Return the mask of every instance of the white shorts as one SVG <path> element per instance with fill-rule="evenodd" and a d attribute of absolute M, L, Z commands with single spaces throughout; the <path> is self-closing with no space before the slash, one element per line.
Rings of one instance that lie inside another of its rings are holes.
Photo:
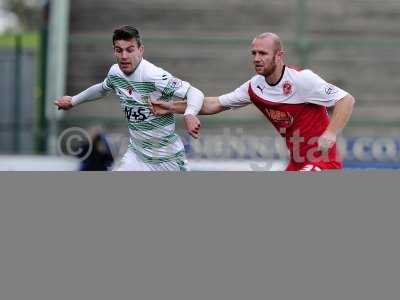
<path fill-rule="evenodd" d="M 186 160 L 180 163 L 176 161 L 172 161 L 159 163 L 154 163 L 154 164 L 143 162 L 132 150 L 128 149 L 124 155 L 119 163 L 114 167 L 113 171 L 187 171 L 187 165 Z"/>

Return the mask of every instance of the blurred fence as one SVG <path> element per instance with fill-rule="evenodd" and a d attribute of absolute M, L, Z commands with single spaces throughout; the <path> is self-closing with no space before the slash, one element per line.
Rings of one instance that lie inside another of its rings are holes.
<path fill-rule="evenodd" d="M 0 153 L 32 153 L 34 149 L 34 132 L 35 104 L 34 106 L 36 83 L 36 56 L 37 52 L 31 48 L 24 48 L 23 39 L 21 35 L 9 36 L 7 40 L 13 43 L 0 48 L 0 96 L 1 100 L 0 115 Z"/>

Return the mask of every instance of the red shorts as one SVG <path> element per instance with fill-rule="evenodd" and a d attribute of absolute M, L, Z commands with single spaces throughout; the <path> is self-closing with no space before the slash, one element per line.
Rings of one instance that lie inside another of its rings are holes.
<path fill-rule="evenodd" d="M 343 166 L 341 162 L 334 161 L 330 162 L 312 162 L 296 163 L 292 161 L 290 161 L 286 169 L 286 171 L 304 171 L 315 172 L 327 170 L 336 170 L 343 169 Z"/>

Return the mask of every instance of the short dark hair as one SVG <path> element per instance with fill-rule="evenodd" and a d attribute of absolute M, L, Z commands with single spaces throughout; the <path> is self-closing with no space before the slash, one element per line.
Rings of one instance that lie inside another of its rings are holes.
<path fill-rule="evenodd" d="M 125 25 L 121 27 L 114 30 L 113 37 L 113 45 L 115 45 L 115 41 L 119 40 L 123 40 L 127 41 L 133 39 L 135 39 L 139 48 L 142 44 L 141 39 L 139 31 L 135 27 L 127 25 Z"/>

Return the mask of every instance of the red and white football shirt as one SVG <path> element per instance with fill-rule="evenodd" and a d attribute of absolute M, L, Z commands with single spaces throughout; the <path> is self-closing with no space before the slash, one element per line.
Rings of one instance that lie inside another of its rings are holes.
<path fill-rule="evenodd" d="M 252 103 L 259 109 L 285 139 L 290 153 L 290 160 L 287 170 L 300 170 L 309 165 L 315 166 L 319 169 L 339 169 L 343 167 L 335 145 L 331 149 L 326 155 L 317 151 L 317 140 L 329 125 L 329 118 L 326 107 L 333 106 L 339 100 L 346 96 L 347 92 L 333 85 L 328 83 L 316 74 L 309 70 L 299 71 L 285 66 L 280 79 L 276 84 L 271 85 L 266 81 L 264 76 L 257 75 L 232 92 L 219 97 L 220 104 L 225 107 L 236 108 L 245 106 Z"/>

